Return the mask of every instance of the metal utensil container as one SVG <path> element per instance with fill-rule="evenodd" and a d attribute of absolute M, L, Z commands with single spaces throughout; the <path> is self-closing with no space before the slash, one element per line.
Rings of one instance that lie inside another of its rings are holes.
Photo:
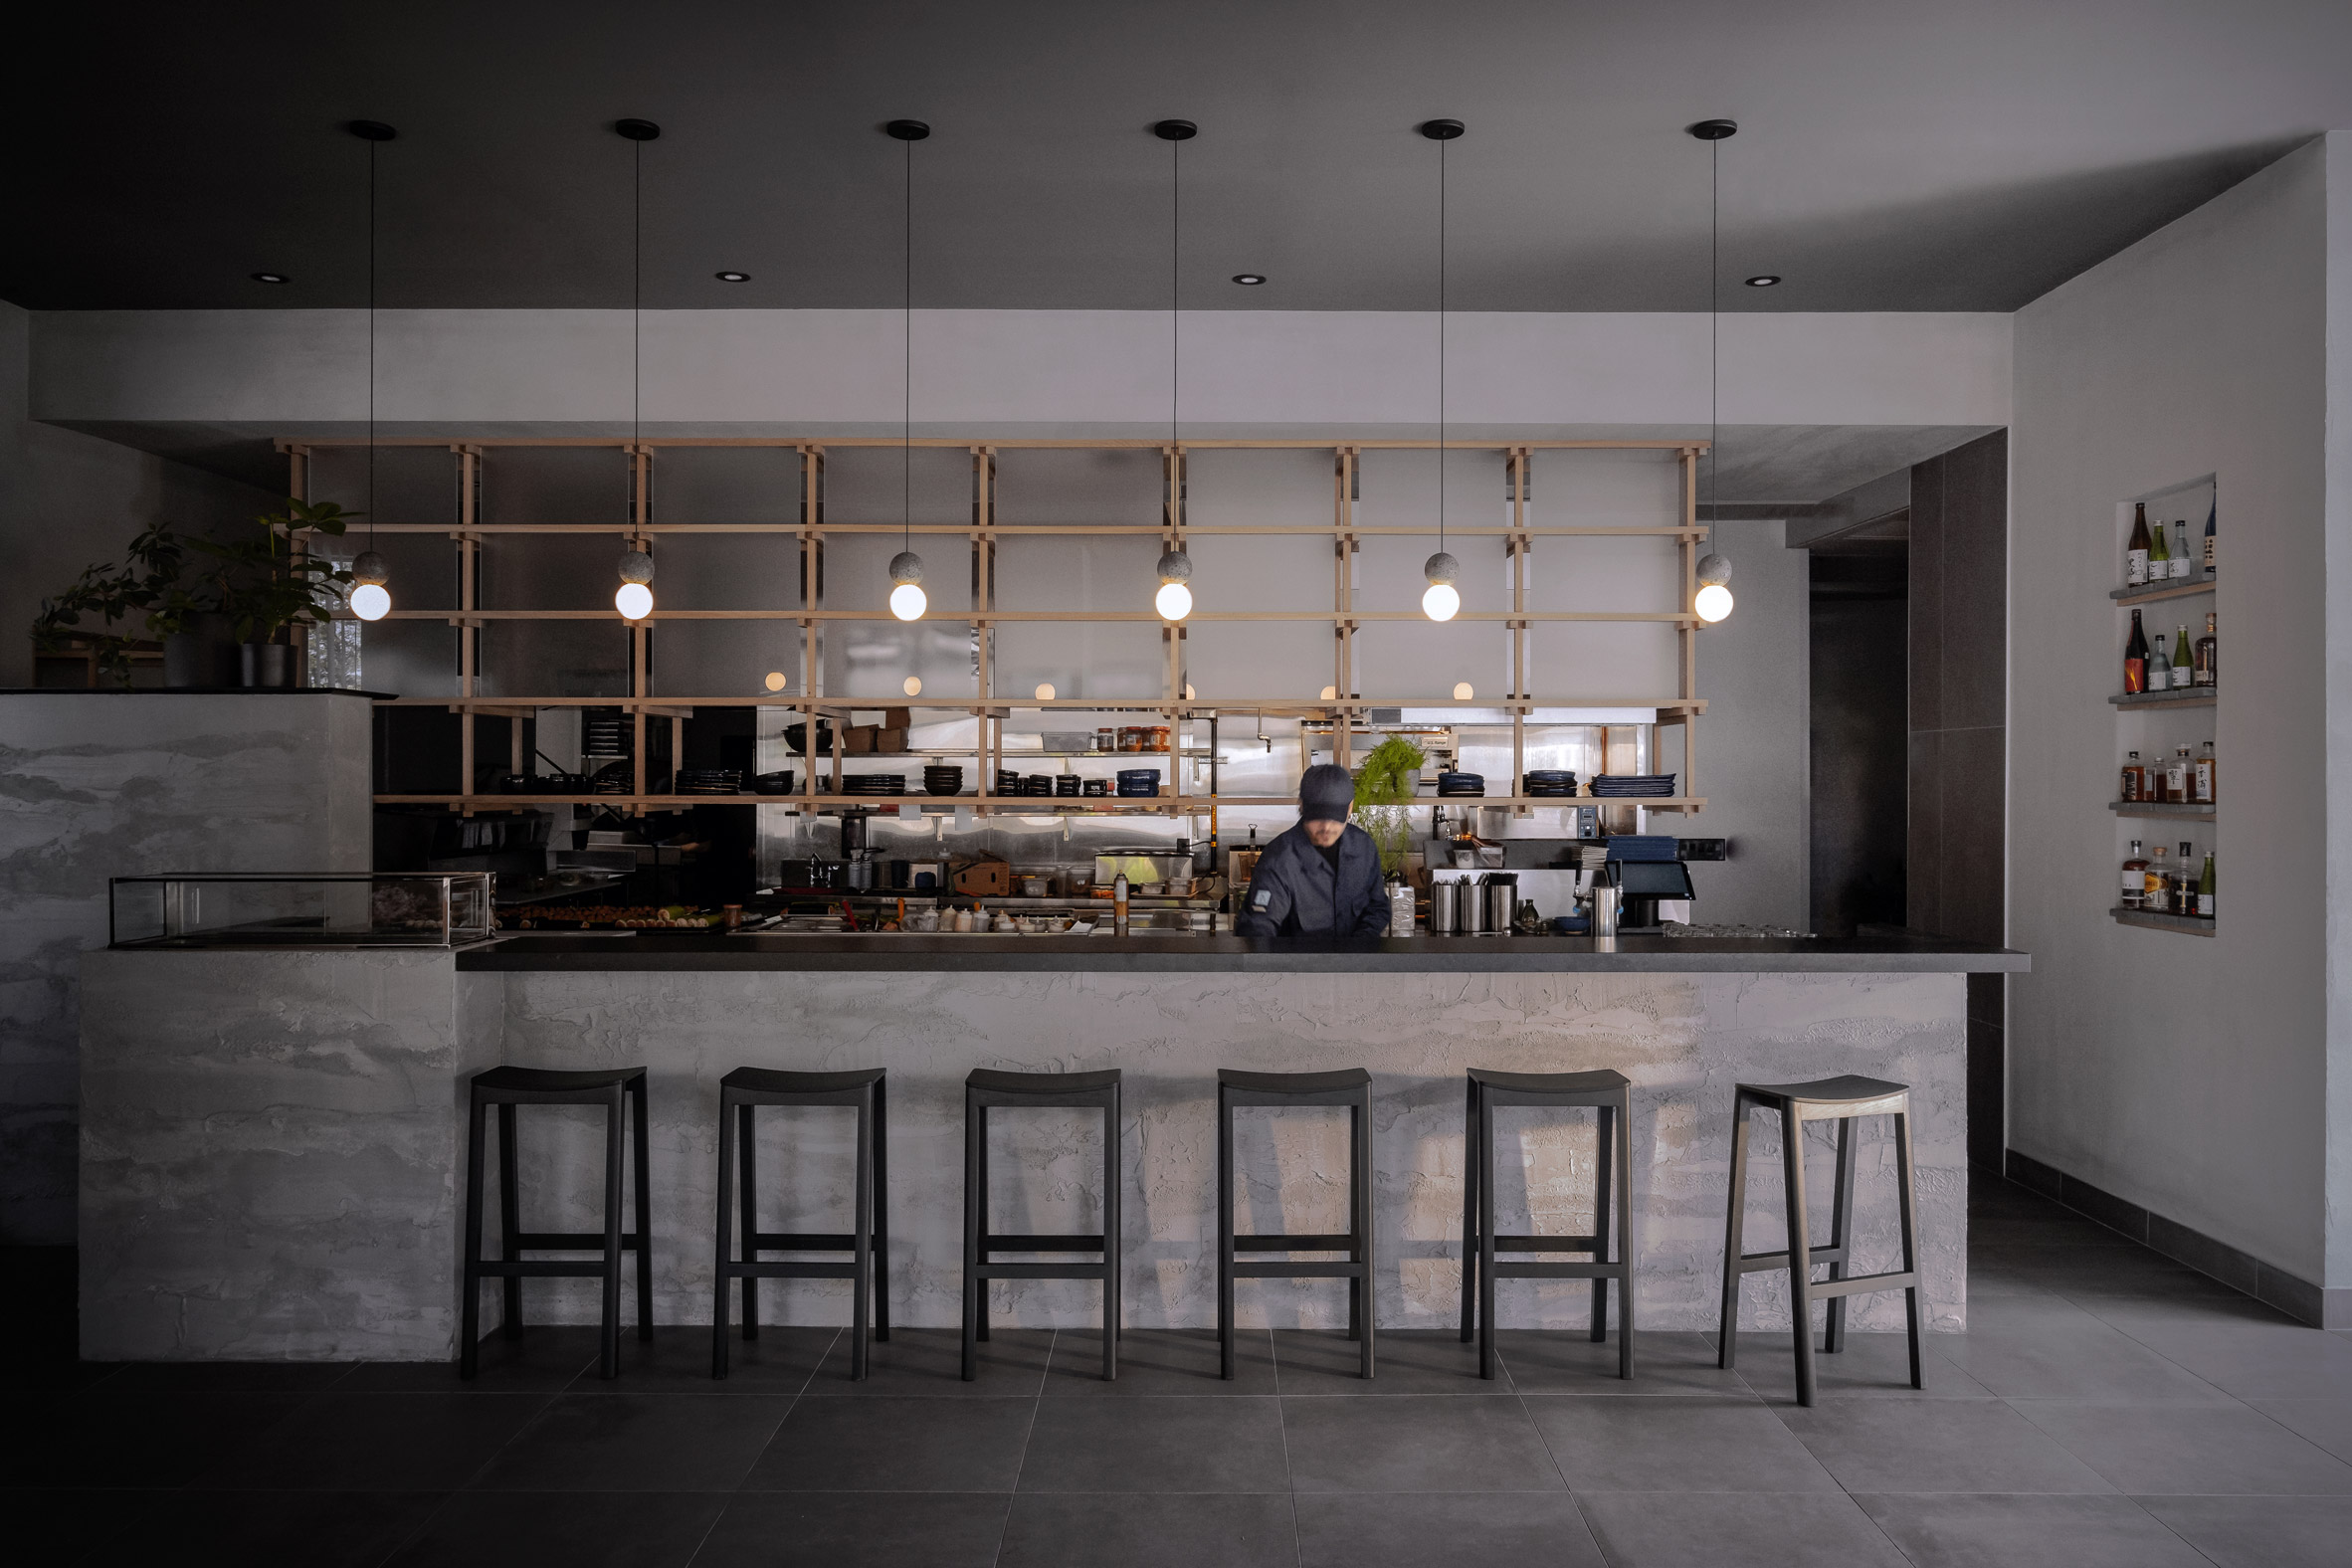
<path fill-rule="evenodd" d="M 1514 874 L 1488 873 L 1475 889 L 1481 908 L 1481 925 L 1485 930 L 1499 934 L 1510 934 L 1515 917 L 1517 904 L 1517 882 Z"/>

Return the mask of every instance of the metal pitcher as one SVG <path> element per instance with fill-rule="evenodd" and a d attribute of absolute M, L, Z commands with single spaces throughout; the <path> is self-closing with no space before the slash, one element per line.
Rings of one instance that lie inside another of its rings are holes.
<path fill-rule="evenodd" d="M 1475 890 L 1481 907 L 1481 926 L 1486 931 L 1506 935 L 1511 933 L 1517 910 L 1516 875 L 1503 873 L 1488 873 Z"/>

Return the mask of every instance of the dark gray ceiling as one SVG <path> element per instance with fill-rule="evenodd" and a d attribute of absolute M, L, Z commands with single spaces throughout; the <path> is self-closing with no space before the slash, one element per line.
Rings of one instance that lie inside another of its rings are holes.
<path fill-rule="evenodd" d="M 2009 310 L 2201 202 L 2316 132 L 2352 125 L 2352 4 L 2334 0 L 1978 0 L 1936 4 L 1649 0 L 1645 3 L 897 0 L 893 3 L 136 3 L 50 7 L 13 45 L 18 146 L 0 174 L 0 295 L 32 308 L 293 306 L 362 301 L 364 146 L 338 128 L 355 115 L 392 121 L 402 134 L 382 150 L 381 301 L 396 306 L 609 306 L 629 302 L 629 144 L 607 128 L 621 114 L 655 118 L 666 133 L 645 148 L 645 302 L 651 306 L 877 306 L 898 302 L 901 146 L 878 130 L 897 114 L 928 118 L 936 134 L 917 148 L 917 303 L 969 307 L 1157 307 L 1168 300 L 1168 150 L 1146 127 L 1169 114 L 1201 123 L 1185 161 L 1185 303 L 1197 307 L 1400 309 L 1433 304 L 1437 150 L 1412 127 L 1439 113 L 1470 123 L 1451 150 L 1452 303 L 1488 311 L 1704 308 L 1708 151 L 1680 128 L 1710 114 L 1742 122 L 1722 153 L 1726 308 Z M 1769 292 L 1737 285 L 1757 271 L 1788 279 Z M 1272 276 L 1260 290 L 1226 282 L 1245 269 Z M 292 275 L 284 288 L 249 282 L 259 269 Z"/>

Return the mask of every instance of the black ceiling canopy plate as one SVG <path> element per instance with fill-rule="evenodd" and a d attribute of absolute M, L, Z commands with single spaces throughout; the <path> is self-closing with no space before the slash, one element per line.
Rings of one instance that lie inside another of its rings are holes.
<path fill-rule="evenodd" d="M 1736 122 L 1723 118 L 1701 120 L 1687 127 L 1688 134 L 1703 141 L 1718 141 L 1734 135 L 1738 128 Z"/>
<path fill-rule="evenodd" d="M 904 141 L 915 141 L 927 138 L 931 132 L 928 123 L 919 120 L 902 118 L 888 121 L 883 128 L 889 136 Z"/>
<path fill-rule="evenodd" d="M 1182 119 L 1165 119 L 1155 123 L 1152 128 L 1154 134 L 1163 140 L 1176 141 L 1190 139 L 1197 135 L 1198 128 L 1194 121 Z"/>
<path fill-rule="evenodd" d="M 360 119 L 349 121 L 346 127 L 351 134 L 365 140 L 381 142 L 395 139 L 397 132 L 393 126 L 379 121 Z"/>
<path fill-rule="evenodd" d="M 1436 118 L 1424 122 L 1418 127 L 1421 134 L 1430 139 L 1443 141 L 1460 138 L 1467 128 L 1462 120 L 1450 118 Z"/>
<path fill-rule="evenodd" d="M 659 125 L 649 120 L 638 118 L 622 118 L 615 122 L 613 128 L 621 136 L 636 141 L 648 141 L 659 138 L 661 131 Z"/>

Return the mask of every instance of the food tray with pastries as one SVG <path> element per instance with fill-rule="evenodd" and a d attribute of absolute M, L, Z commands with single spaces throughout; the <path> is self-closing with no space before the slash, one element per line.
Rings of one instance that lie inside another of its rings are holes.
<path fill-rule="evenodd" d="M 506 921 L 512 928 L 569 930 L 602 928 L 623 929 L 707 929 L 722 925 L 724 914 L 684 905 L 581 905 L 511 910 Z"/>

